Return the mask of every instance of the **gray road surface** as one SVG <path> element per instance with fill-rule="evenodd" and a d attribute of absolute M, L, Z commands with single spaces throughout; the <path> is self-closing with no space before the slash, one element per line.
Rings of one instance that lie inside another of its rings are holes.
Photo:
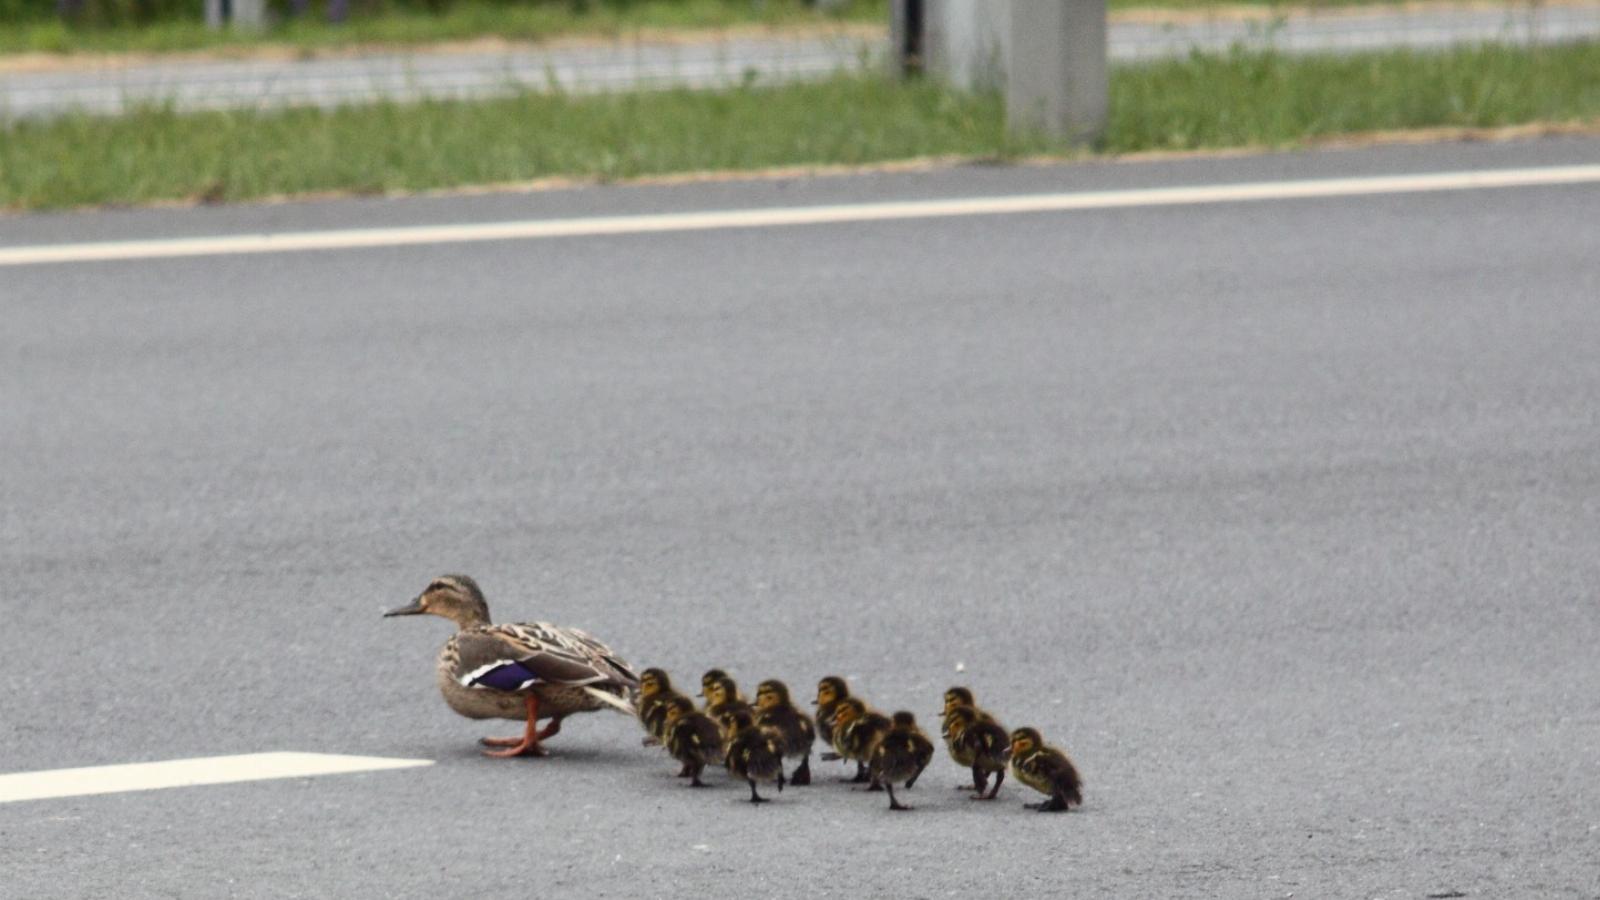
<path fill-rule="evenodd" d="M 275 749 L 435 758 L 428 769 L 0 805 L 0 895 L 8 897 L 756 896 L 1565 897 L 1600 897 L 1600 253 L 1600 188 L 1586 186 L 0 270 L 0 772 Z M 446 570 L 477 574 L 499 615 L 588 626 L 634 660 L 689 676 L 721 663 L 746 682 L 779 675 L 804 692 L 825 672 L 847 674 L 878 705 L 932 715 L 944 686 L 965 681 L 1010 725 L 1035 724 L 1075 755 L 1087 778 L 1087 805 L 1062 817 L 1024 813 L 1017 787 L 985 806 L 948 789 L 962 774 L 942 757 L 910 797 L 919 811 L 892 815 L 878 797 L 826 782 L 752 809 L 734 786 L 689 792 L 619 715 L 571 720 L 549 760 L 494 761 L 476 755 L 475 737 L 509 728 L 456 719 L 436 697 L 430 667 L 446 623 L 377 617 Z M 1558 140 L 1136 165 L 1117 164 L 501 196 L 0 218 L 0 243 L 387 224 L 1594 162 L 1600 141 Z"/>
<path fill-rule="evenodd" d="M 884 39 L 842 33 L 832 36 L 797 38 L 741 38 L 709 43 L 630 42 L 586 48 L 523 48 L 499 52 L 381 53 L 345 58 L 273 61 L 158 62 L 56 71 L 0 71 L 0 118 L 52 115 L 76 109 L 100 113 L 117 113 L 136 103 L 167 102 L 184 109 L 341 104 L 389 99 L 486 97 L 521 89 L 591 92 L 632 88 L 729 86 L 752 78 L 765 82 L 818 78 L 866 64 L 883 52 Z M 1195 50 L 1223 51 L 1234 45 L 1273 46 L 1292 52 L 1345 52 L 1402 46 L 1429 48 L 1479 41 L 1555 43 L 1600 37 L 1600 3 L 1567 5 L 1396 9 L 1289 17 L 1280 21 L 1225 18 L 1164 23 L 1122 21 L 1111 24 L 1108 50 L 1113 60 L 1134 61 L 1183 55 Z"/>

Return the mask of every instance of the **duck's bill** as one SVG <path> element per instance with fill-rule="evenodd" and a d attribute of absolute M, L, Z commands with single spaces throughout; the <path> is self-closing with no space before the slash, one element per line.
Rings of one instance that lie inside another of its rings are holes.
<path fill-rule="evenodd" d="M 420 595 L 408 604 L 390 609 L 383 614 L 384 617 L 389 617 L 418 614 L 424 612 Z"/>

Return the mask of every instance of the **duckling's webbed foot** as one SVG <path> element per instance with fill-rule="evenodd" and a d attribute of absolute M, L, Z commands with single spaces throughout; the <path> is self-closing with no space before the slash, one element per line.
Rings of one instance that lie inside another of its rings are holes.
<path fill-rule="evenodd" d="M 855 776 L 848 781 L 851 783 L 865 783 L 871 780 L 867 767 L 864 763 L 858 762 Z"/>
<path fill-rule="evenodd" d="M 753 779 L 747 779 L 750 786 L 751 792 L 750 803 L 763 803 L 768 802 L 767 798 L 760 797 L 756 788 L 756 781 Z"/>
<path fill-rule="evenodd" d="M 914 808 L 900 803 L 899 803 L 895 796 L 891 783 L 887 786 L 890 802 L 889 810 L 900 811 L 909 811 Z"/>
<path fill-rule="evenodd" d="M 675 777 L 681 778 L 690 777 L 696 773 L 692 773 L 692 766 L 688 763 L 684 763 Z"/>
<path fill-rule="evenodd" d="M 687 773 L 691 780 L 689 786 L 698 788 L 709 786 L 700 780 L 700 775 L 705 766 L 695 766 Z"/>
<path fill-rule="evenodd" d="M 996 773 L 996 779 L 992 788 L 987 794 L 980 793 L 972 798 L 982 800 L 995 800 L 1001 785 L 1005 779 L 1005 774 L 1003 770 Z"/>
<path fill-rule="evenodd" d="M 810 756 L 808 754 L 799 766 L 794 772 L 790 778 L 790 784 L 797 786 L 807 786 L 811 784 L 811 773 L 809 763 Z"/>
<path fill-rule="evenodd" d="M 987 773 L 975 765 L 971 768 L 972 774 L 972 780 L 971 784 L 957 785 L 956 790 L 975 791 L 981 795 L 987 786 L 988 778 Z"/>

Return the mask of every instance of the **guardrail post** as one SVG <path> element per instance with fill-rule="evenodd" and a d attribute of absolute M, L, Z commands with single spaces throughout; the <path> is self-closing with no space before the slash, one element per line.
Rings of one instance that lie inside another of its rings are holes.
<path fill-rule="evenodd" d="M 891 7 L 891 57 L 900 73 L 924 72 L 962 90 L 996 90 L 1005 94 L 1009 124 L 1014 128 L 1034 130 L 1076 141 L 1094 140 L 1103 128 L 1108 106 L 1106 0 L 893 0 Z"/>
<path fill-rule="evenodd" d="M 1108 97 L 1106 0 L 1011 0 L 1011 37 L 1006 89 L 1008 123 L 1014 128 L 1028 128 L 1076 141 L 1093 141 L 1103 130 L 1108 109 Z"/>

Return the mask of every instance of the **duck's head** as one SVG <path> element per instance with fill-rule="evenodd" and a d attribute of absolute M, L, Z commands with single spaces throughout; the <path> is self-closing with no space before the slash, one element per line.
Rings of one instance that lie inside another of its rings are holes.
<path fill-rule="evenodd" d="M 1020 756 L 1028 753 L 1042 746 L 1043 742 L 1042 736 L 1037 729 L 1029 727 L 1015 729 L 1010 736 L 1012 756 Z"/>
<path fill-rule="evenodd" d="M 819 706 L 837 702 L 850 696 L 848 685 L 844 678 L 830 675 L 821 679 L 818 684 L 815 705 Z"/>
<path fill-rule="evenodd" d="M 974 707 L 965 704 L 953 707 L 946 713 L 945 724 L 945 731 L 949 736 L 959 739 L 978 719 L 978 713 Z"/>
<path fill-rule="evenodd" d="M 665 707 L 665 720 L 669 725 L 686 715 L 695 712 L 694 704 L 689 698 L 679 695 L 668 701 Z"/>
<path fill-rule="evenodd" d="M 701 680 L 702 688 L 699 696 L 710 699 L 710 692 L 712 685 L 721 680 L 729 677 L 727 673 L 719 668 L 713 668 L 704 673 Z"/>
<path fill-rule="evenodd" d="M 662 669 L 653 667 L 644 670 L 640 675 L 639 698 L 646 698 L 672 690 L 672 685 L 668 674 Z"/>
<path fill-rule="evenodd" d="M 384 617 L 424 614 L 436 615 L 452 620 L 463 628 L 490 623 L 489 612 L 482 591 L 473 579 L 464 575 L 446 575 L 434 579 L 421 593 L 408 604 L 384 612 Z"/>
<path fill-rule="evenodd" d="M 756 695 L 756 706 L 763 710 L 787 706 L 791 704 L 789 691 L 784 682 L 774 679 L 770 679 L 762 682 L 758 687 Z"/>
<path fill-rule="evenodd" d="M 912 729 L 916 728 L 916 722 L 914 714 L 909 711 L 902 710 L 894 713 L 892 717 L 892 723 L 894 727 L 904 729 Z"/>
<path fill-rule="evenodd" d="M 974 695 L 970 689 L 962 686 L 948 688 L 944 695 L 944 714 L 948 716 L 955 707 L 964 705 L 971 707 L 975 707 Z"/>
<path fill-rule="evenodd" d="M 736 684 L 730 677 L 724 675 L 709 684 L 705 689 L 705 695 L 710 706 L 717 706 L 728 703 L 738 697 L 738 692 Z"/>
<path fill-rule="evenodd" d="M 841 729 L 856 719 L 864 715 L 866 711 L 865 704 L 857 698 L 850 697 L 842 700 L 836 709 L 834 722 L 836 729 Z"/>

